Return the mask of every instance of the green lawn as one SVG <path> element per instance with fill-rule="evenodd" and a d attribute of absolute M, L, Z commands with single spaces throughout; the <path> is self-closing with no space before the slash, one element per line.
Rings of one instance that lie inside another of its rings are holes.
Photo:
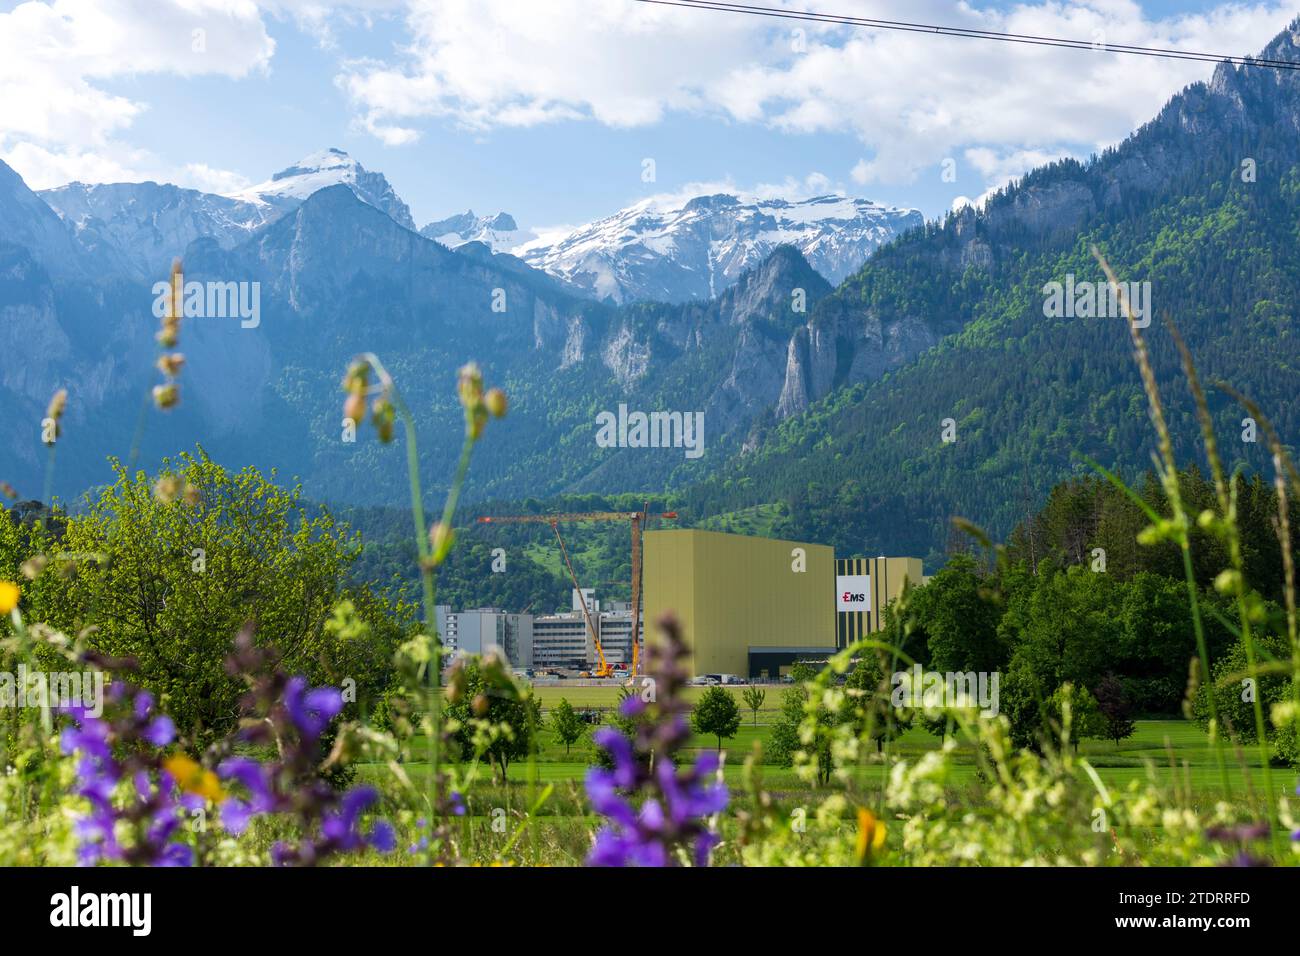
<path fill-rule="evenodd" d="M 534 685 L 532 689 L 536 697 L 540 700 L 544 714 L 564 697 L 576 709 L 596 709 L 609 710 L 617 705 L 620 687 L 615 684 L 588 686 L 561 681 L 542 685 Z M 774 718 L 779 709 L 782 694 L 789 689 L 789 685 L 774 685 L 759 685 L 766 694 L 763 705 L 759 712 L 760 723 Z M 728 685 L 723 688 L 733 694 L 747 724 L 752 721 L 753 716 L 740 696 L 745 687 L 738 685 Z M 683 692 L 684 699 L 693 704 L 707 688 L 703 686 L 687 686 Z"/>
<path fill-rule="evenodd" d="M 1219 771 L 1205 733 L 1193 722 L 1172 719 L 1138 721 L 1135 735 L 1117 745 L 1108 741 L 1084 740 L 1077 751 L 1091 763 L 1107 786 L 1121 788 L 1152 773 L 1161 786 L 1189 787 L 1199 803 L 1208 803 L 1223 796 Z M 539 781 L 579 786 L 595 754 L 589 737 L 574 745 L 568 754 L 547 729 L 542 731 L 542 751 L 535 762 Z M 754 726 L 748 713 L 736 737 L 724 742 L 724 775 L 733 788 L 741 785 L 743 764 L 755 742 L 765 743 L 771 731 L 771 711 L 760 711 L 758 726 Z M 940 744 L 937 738 L 915 727 L 890 744 L 891 758 L 914 760 Z M 763 766 L 763 787 L 780 795 L 809 789 L 791 770 L 775 766 Z M 977 768 L 970 745 L 961 745 L 956 756 L 952 776 L 953 786 L 960 787 L 974 780 Z M 1256 765 L 1243 766 L 1229 765 L 1230 784 L 1239 796 L 1260 782 Z M 607 688 L 570 688 L 595 693 L 583 700 L 582 706 L 603 705 L 613 694 Z M 868 766 L 861 784 L 873 787 L 883 781 L 884 765 Z M 521 762 L 510 766 L 509 777 L 512 784 L 526 782 L 528 764 Z M 363 777 L 381 783 L 386 771 L 381 767 L 363 767 Z M 428 768 L 422 762 L 407 764 L 408 773 L 418 780 Z M 694 750 L 716 747 L 716 740 L 695 738 L 690 746 Z M 484 767 L 483 779 L 491 778 Z"/>

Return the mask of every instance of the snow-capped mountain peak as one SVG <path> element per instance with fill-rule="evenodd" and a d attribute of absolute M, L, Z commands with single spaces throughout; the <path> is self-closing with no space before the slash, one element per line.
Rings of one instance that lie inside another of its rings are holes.
<path fill-rule="evenodd" d="M 786 244 L 796 247 L 819 273 L 835 285 L 859 268 L 873 250 L 899 234 L 924 222 L 918 210 L 890 208 L 865 199 L 831 195 L 795 200 L 718 193 L 671 199 L 656 197 L 641 200 L 612 215 L 579 228 L 557 240 L 534 239 L 510 250 L 530 264 L 585 289 L 596 298 L 619 302 L 639 300 L 680 301 L 709 298 L 725 290 L 745 272 L 761 263 L 776 247 Z"/>
<path fill-rule="evenodd" d="M 331 148 L 309 155 L 257 185 L 223 195 L 152 182 L 92 184 L 74 183 L 40 192 L 40 198 L 59 215 L 83 248 L 121 272 L 141 277 L 165 273 L 173 257 L 184 253 L 190 242 L 202 237 L 212 238 L 227 249 L 248 238 L 251 233 L 290 212 L 316 191 L 343 183 L 363 201 L 383 211 L 402 226 L 415 231 L 409 209 L 382 174 L 371 172 L 342 150 Z"/>
<path fill-rule="evenodd" d="M 470 242 L 481 242 L 488 246 L 494 253 L 507 252 L 537 237 L 531 230 L 521 230 L 512 216 L 504 211 L 494 215 L 476 216 L 472 209 L 463 213 L 430 223 L 420 230 L 421 235 L 435 240 L 451 248 L 455 248 Z"/>
<path fill-rule="evenodd" d="M 282 208 L 291 208 L 321 189 L 340 184 L 348 186 L 359 198 L 383 211 L 400 224 L 412 231 L 416 228 L 408 206 L 398 196 L 383 174 L 369 171 L 361 163 L 344 151 L 336 148 L 329 148 L 309 155 L 273 175 L 267 181 L 227 195 L 236 200 L 263 203 Z"/>

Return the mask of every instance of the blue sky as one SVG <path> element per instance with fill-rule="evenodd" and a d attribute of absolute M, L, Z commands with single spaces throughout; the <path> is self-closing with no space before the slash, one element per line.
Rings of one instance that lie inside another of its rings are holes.
<path fill-rule="evenodd" d="M 66 181 L 155 178 L 218 191 L 260 181 L 309 152 L 336 145 L 389 178 L 420 224 L 463 210 L 511 212 L 526 228 L 584 223 L 645 196 L 720 187 L 796 195 L 838 190 L 940 216 L 959 196 L 973 199 L 1054 155 L 1084 156 L 1121 138 L 1188 81 L 1209 76 L 1208 66 L 921 35 L 833 29 L 796 39 L 785 22 L 649 7 L 626 0 L 418 0 L 409 4 L 372 0 L 326 5 L 289 0 L 258 6 L 213 0 L 173 7 L 163 2 L 53 0 L 0 6 L 0 96 L 32 105 L 0 121 L 0 154 L 37 188 Z M 1230 53 L 1254 52 L 1295 15 L 1285 4 L 1229 5 L 1206 0 L 1020 4 L 802 0 L 791 7 L 1090 39 L 1097 29 L 1116 42 L 1168 45 Z M 32 57 L 33 40 L 61 47 L 60 68 Z M 655 161 L 655 181 L 642 181 L 644 159 Z M 194 29 L 205 31 L 201 55 L 191 50 Z"/>

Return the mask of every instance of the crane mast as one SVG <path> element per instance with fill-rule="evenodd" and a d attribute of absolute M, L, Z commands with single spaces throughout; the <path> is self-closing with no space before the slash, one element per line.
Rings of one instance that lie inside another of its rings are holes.
<path fill-rule="evenodd" d="M 644 527 L 650 517 L 647 504 L 641 511 L 624 512 L 614 511 L 571 513 L 560 513 L 547 515 L 480 516 L 476 521 L 486 524 L 547 524 L 551 526 L 559 543 L 566 568 L 582 603 L 582 611 L 597 657 L 596 677 L 610 677 L 614 673 L 606 659 L 584 595 L 573 568 L 558 525 L 563 522 L 608 521 L 628 521 L 631 527 L 631 652 L 630 675 L 637 675 L 641 664 L 639 650 L 642 595 L 641 583 Z M 653 516 L 667 519 L 677 519 L 677 512 L 667 511 Z"/>

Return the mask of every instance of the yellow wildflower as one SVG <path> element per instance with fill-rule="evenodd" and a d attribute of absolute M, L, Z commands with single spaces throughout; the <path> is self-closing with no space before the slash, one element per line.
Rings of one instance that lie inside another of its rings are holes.
<path fill-rule="evenodd" d="M 164 769 L 171 775 L 182 791 L 198 795 L 216 803 L 222 802 L 226 796 L 220 785 L 216 774 L 203 768 L 186 754 L 178 752 L 167 757 L 163 762 Z"/>
<path fill-rule="evenodd" d="M 886 830 L 884 822 L 876 817 L 869 809 L 859 807 L 857 812 L 858 824 L 858 831 L 855 852 L 855 856 L 860 863 L 866 863 L 871 855 L 883 847 L 886 836 Z"/>
<path fill-rule="evenodd" d="M 9 581 L 0 580 L 0 614 L 8 614 L 17 607 L 21 592 L 19 586 Z"/>

